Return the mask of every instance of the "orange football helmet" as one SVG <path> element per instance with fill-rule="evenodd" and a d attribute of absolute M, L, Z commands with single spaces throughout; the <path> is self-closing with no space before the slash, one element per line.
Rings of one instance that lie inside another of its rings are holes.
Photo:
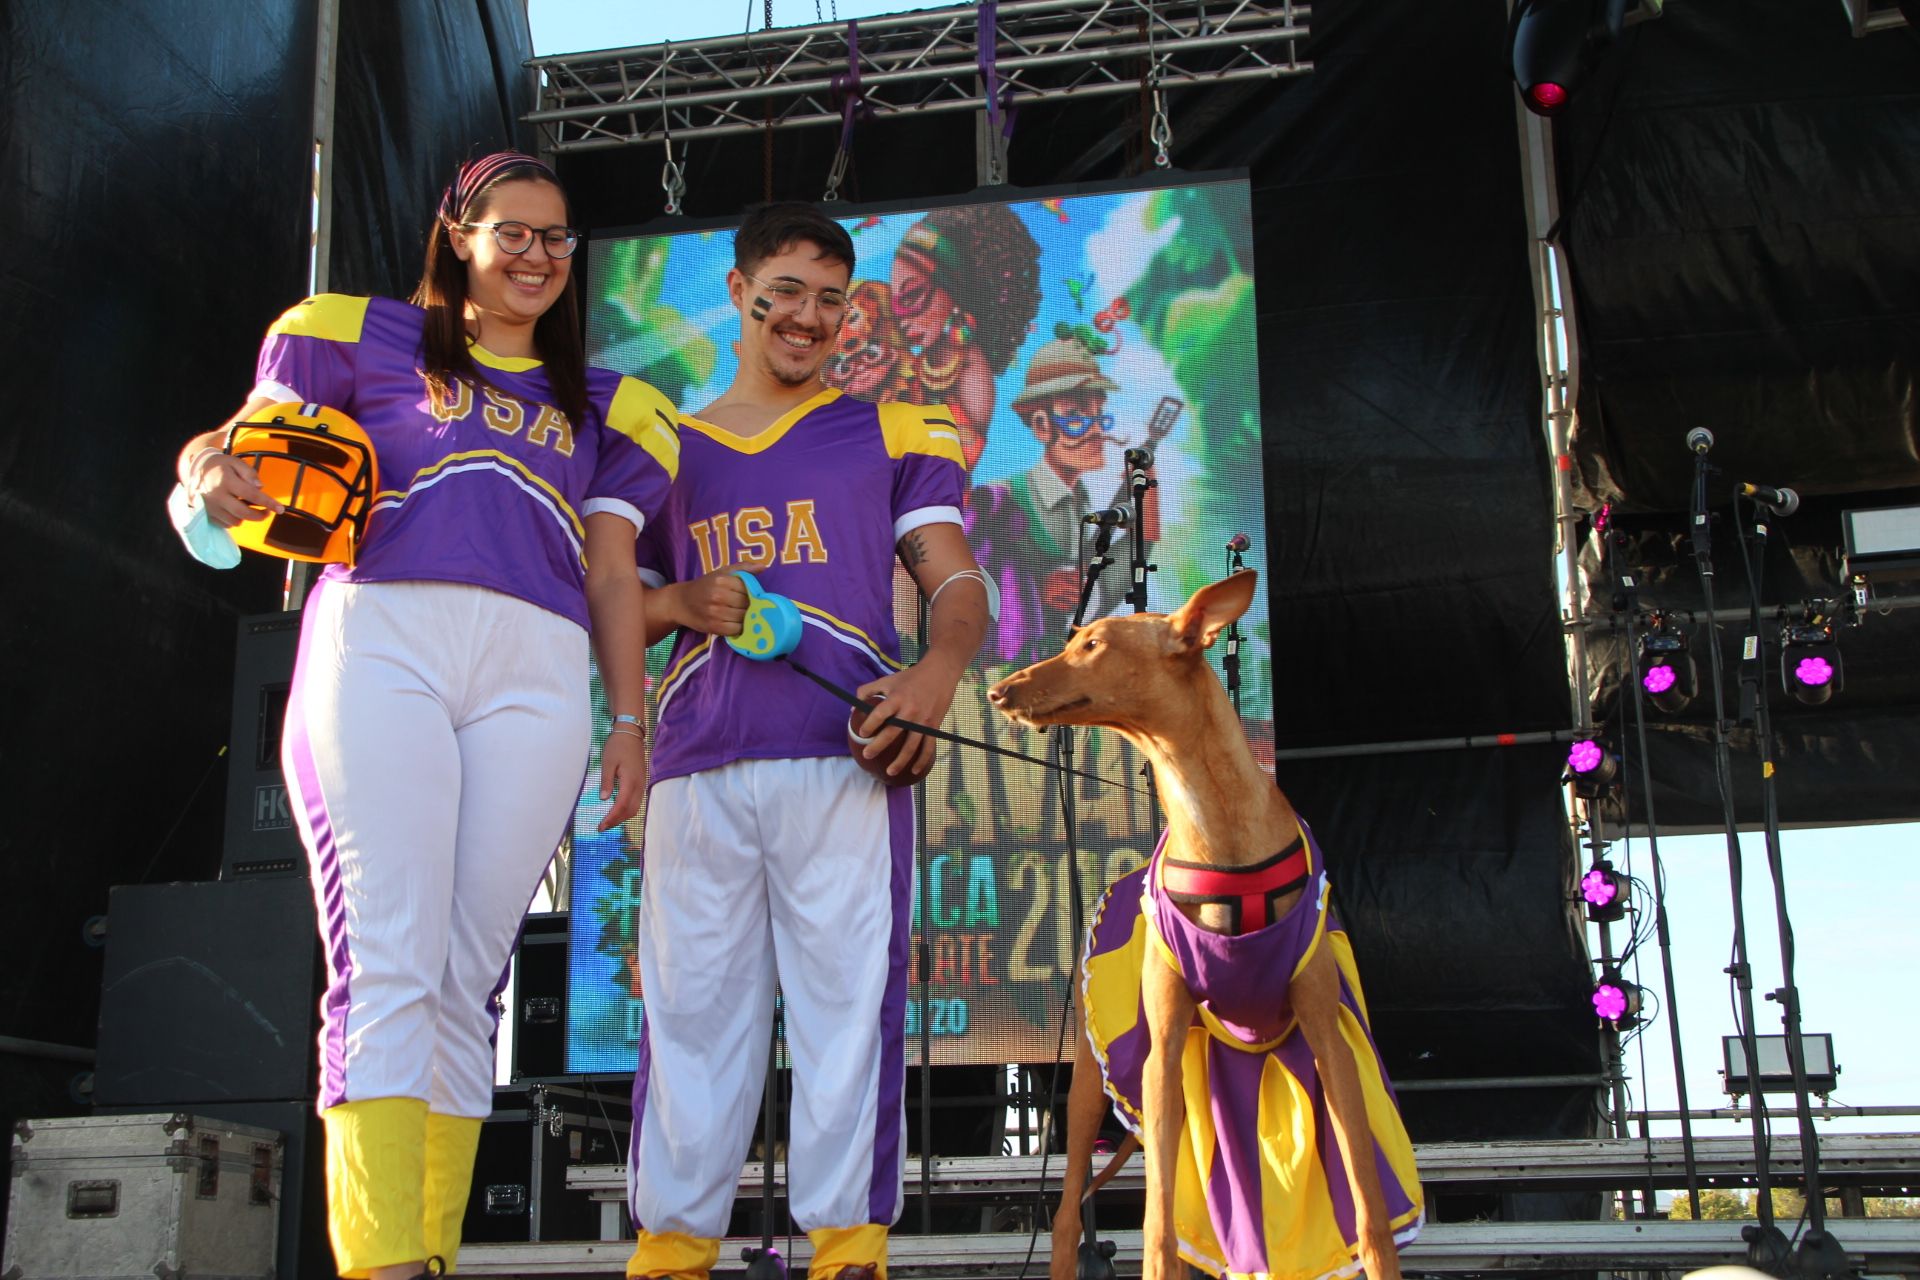
<path fill-rule="evenodd" d="M 376 460 L 371 440 L 357 422 L 341 411 L 326 406 L 286 402 L 267 406 L 255 420 L 234 423 L 228 431 L 224 451 L 254 467 L 264 491 L 283 504 L 286 510 L 262 520 L 243 521 L 228 531 L 239 546 L 283 558 L 321 563 L 352 562 L 378 485 Z"/>

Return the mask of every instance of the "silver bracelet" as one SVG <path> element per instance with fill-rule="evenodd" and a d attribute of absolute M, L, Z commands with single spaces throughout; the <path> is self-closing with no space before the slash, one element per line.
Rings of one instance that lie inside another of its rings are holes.
<path fill-rule="evenodd" d="M 645 742 L 645 735 L 636 726 L 629 724 L 616 724 L 609 730 L 609 738 L 615 734 L 634 737 L 638 740 Z"/>

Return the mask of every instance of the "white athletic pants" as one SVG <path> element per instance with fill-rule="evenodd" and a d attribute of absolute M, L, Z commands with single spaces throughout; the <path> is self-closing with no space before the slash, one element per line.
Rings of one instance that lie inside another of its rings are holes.
<path fill-rule="evenodd" d="M 708 1238 L 723 1236 L 763 1094 L 777 969 L 794 1072 L 788 1183 L 795 1224 L 805 1231 L 894 1223 L 902 1204 L 904 1040 L 913 837 L 912 791 L 885 789 L 848 756 L 783 760 L 745 760 L 653 785 L 647 810 L 638 941 L 644 1004 L 629 1167 L 631 1209 L 638 1228 Z"/>
<path fill-rule="evenodd" d="M 294 812 L 309 855 L 329 978 L 322 1009 L 320 1107 L 384 1097 L 426 1098 L 433 1112 L 482 1118 L 491 1112 L 497 996 L 521 919 L 566 827 L 584 778 L 590 738 L 587 634 L 575 622 L 524 601 L 481 587 L 437 582 L 346 583 L 323 580 L 308 599 L 283 739 L 283 763 Z"/>

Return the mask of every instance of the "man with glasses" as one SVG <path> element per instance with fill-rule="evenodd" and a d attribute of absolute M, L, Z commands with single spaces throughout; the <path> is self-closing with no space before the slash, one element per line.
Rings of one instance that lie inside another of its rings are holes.
<path fill-rule="evenodd" d="M 1114 418 L 1106 410 L 1107 396 L 1119 388 L 1102 370 L 1095 355 L 1077 334 L 1069 333 L 1041 345 L 1027 366 L 1024 385 L 1010 407 L 1040 441 L 1043 456 L 1028 470 L 975 489 L 969 503 L 975 517 L 974 542 L 984 566 L 998 584 L 1004 600 L 994 657 L 1021 666 L 1058 653 L 1080 596 L 1083 536 L 1093 532 L 1082 520 L 1101 501 L 1088 492 L 1088 479 L 1103 466 Z M 1126 575 L 1118 565 L 1102 574 L 1086 614 L 1088 621 L 1106 614 L 1126 595 Z"/>
<path fill-rule="evenodd" d="M 793 1220 L 810 1236 L 814 1280 L 885 1277 L 887 1232 L 903 1205 L 904 1041 L 914 825 L 911 789 L 884 786 L 852 757 L 855 750 L 910 775 L 931 762 L 932 739 L 887 725 L 889 716 L 938 726 L 988 626 L 988 591 L 961 530 L 965 472 L 960 440 L 946 407 L 864 402 L 819 382 L 846 315 L 855 248 L 847 232 L 812 205 L 787 202 L 754 209 L 737 232 L 727 295 L 738 316 L 737 373 L 718 401 L 681 420 L 679 471 L 664 511 L 640 539 L 649 642 L 678 633 L 655 694 L 657 710 L 637 937 L 644 998 L 629 1164 L 631 1210 L 640 1234 L 627 1274 L 697 1280 L 715 1265 L 762 1094 L 777 975 L 794 1072 L 788 1182 Z M 847 707 L 781 661 L 751 661 L 722 639 L 740 634 L 749 599 L 736 567 L 800 606 L 804 623 L 795 661 L 881 705 L 854 729 Z M 904 667 L 893 620 L 893 566 L 897 557 L 929 600 L 928 649 Z"/>

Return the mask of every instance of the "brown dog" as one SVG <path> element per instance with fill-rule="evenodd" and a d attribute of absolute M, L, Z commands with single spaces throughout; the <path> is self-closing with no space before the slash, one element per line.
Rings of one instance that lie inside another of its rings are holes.
<path fill-rule="evenodd" d="M 1110 727 L 1151 759 L 1168 823 L 1161 855 L 1169 864 L 1225 869 L 1262 867 L 1305 837 L 1291 804 L 1255 760 L 1224 690 L 1203 656 L 1220 632 L 1249 607 L 1257 578 L 1246 570 L 1200 590 L 1176 612 L 1101 619 L 1076 633 L 1062 654 L 1006 677 L 987 693 L 991 704 L 1014 721 L 1036 727 L 1069 724 Z M 1262 976 L 1278 1016 L 1305 1035 L 1348 1177 L 1356 1239 L 1345 1241 L 1372 1280 L 1400 1280 L 1394 1229 L 1376 1160 L 1366 1092 L 1349 1038 L 1341 1029 L 1343 975 L 1329 946 L 1313 946 L 1289 984 L 1282 972 Z M 1140 968 L 1140 1001 L 1150 1039 L 1140 1080 L 1139 1118 L 1146 1153 L 1145 1280 L 1176 1280 L 1181 1242 L 1175 1228 L 1175 1181 L 1187 1111 L 1183 1058 L 1199 1007 L 1186 979 L 1150 945 Z M 1087 1034 L 1080 1035 L 1068 1110 L 1068 1149 L 1060 1209 L 1054 1218 L 1052 1280 L 1073 1280 L 1080 1229 L 1077 1208 L 1085 1188 L 1094 1139 L 1105 1108 L 1102 1068 Z M 1211 935 L 1242 934 L 1235 908 L 1216 902 L 1178 902 L 1179 913 Z M 1264 920 L 1282 921 L 1296 905 L 1315 909 L 1296 888 L 1270 900 Z M 1418 1226 L 1418 1180 L 1400 1204 L 1403 1239 Z M 1315 1212 L 1302 1195 L 1281 1210 L 1284 1215 Z M 1358 990 L 1347 973 L 1353 998 L 1346 1011 L 1358 1006 Z M 1381 1076 L 1375 1099 L 1387 1097 Z"/>

